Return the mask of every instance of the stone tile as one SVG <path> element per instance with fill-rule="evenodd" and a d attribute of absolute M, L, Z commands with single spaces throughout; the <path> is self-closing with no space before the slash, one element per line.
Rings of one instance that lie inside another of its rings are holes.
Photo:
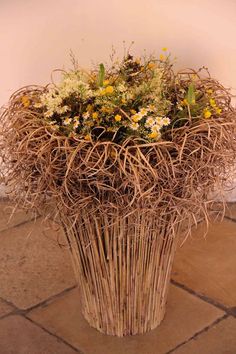
<path fill-rule="evenodd" d="M 15 209 L 12 204 L 6 201 L 1 201 L 0 199 L 0 232 L 13 226 L 15 226 L 29 220 L 33 219 L 33 214 L 27 213 L 24 211 L 19 209 Z"/>
<path fill-rule="evenodd" d="M 205 239 L 203 235 L 205 230 L 204 225 L 200 225 L 193 233 L 192 238 L 186 241 L 182 248 L 178 249 L 176 255 L 172 274 L 172 278 L 199 293 L 209 297 L 218 302 L 230 307 L 236 306 L 236 259 L 235 255 L 236 245 L 236 223 L 225 219 L 222 223 L 218 223 L 211 225 Z"/>
<path fill-rule="evenodd" d="M 57 240 L 57 233 L 46 228 L 41 219 L 34 222 L 30 222 L 19 227 L 6 230 L 0 234 L 1 247 L 0 248 L 0 296 L 12 303 L 19 308 L 26 309 L 54 295 L 75 284 L 75 280 L 70 258 L 69 251 L 64 247 L 59 247 Z"/>
<path fill-rule="evenodd" d="M 236 354 L 236 319 L 230 317 L 230 318 L 223 320 L 219 323 L 189 342 L 173 352 L 173 354 L 200 354 L 198 353 L 205 354 Z"/>
<path fill-rule="evenodd" d="M 14 308 L 8 304 L 4 301 L 0 299 L 0 317 L 1 317 L 11 312 Z"/>
<path fill-rule="evenodd" d="M 58 339 L 52 336 L 28 320 L 22 317 L 18 316 L 9 316 L 0 321 L 0 353 L 5 354 L 73 354 L 79 353 Z"/>
<path fill-rule="evenodd" d="M 74 346 L 78 348 L 87 354 L 119 354 L 123 353 L 128 354 L 163 354 L 189 338 L 199 331 L 213 322 L 224 314 L 222 311 L 207 303 L 179 288 L 171 286 L 170 294 L 166 317 L 160 326 L 156 329 L 144 335 L 139 335 L 121 338 L 104 335 L 89 326 L 82 316 L 80 310 L 79 294 L 77 289 L 74 290 L 59 298 L 47 306 L 35 309 L 27 315 L 35 321 L 41 324 L 51 332 L 56 334 Z"/>

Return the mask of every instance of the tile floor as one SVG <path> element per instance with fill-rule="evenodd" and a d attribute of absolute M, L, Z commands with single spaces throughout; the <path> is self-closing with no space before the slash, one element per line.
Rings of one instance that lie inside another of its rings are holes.
<path fill-rule="evenodd" d="M 230 205 L 225 218 L 221 224 L 217 223 L 211 226 L 206 237 L 202 236 L 202 224 L 195 230 L 192 237 L 178 250 L 172 274 L 172 280 L 165 319 L 158 328 L 142 336 L 119 338 L 103 335 L 88 326 L 81 314 L 78 291 L 76 287 L 68 251 L 63 240 L 63 235 L 57 230 L 51 231 L 41 218 L 37 219 L 18 210 L 8 222 L 12 207 L 5 201 L 0 201 L 0 346 L 0 354 L 71 354 L 75 353 L 90 354 L 236 354 L 236 205 Z"/>

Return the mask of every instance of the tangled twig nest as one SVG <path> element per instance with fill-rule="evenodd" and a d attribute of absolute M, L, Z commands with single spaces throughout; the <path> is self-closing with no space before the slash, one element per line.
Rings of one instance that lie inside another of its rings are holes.
<path fill-rule="evenodd" d="M 119 144 L 113 141 L 86 141 L 80 138 L 64 136 L 51 130 L 49 123 L 42 119 L 41 114 L 29 108 L 25 108 L 19 103 L 22 96 L 33 96 L 46 91 L 43 87 L 31 86 L 23 88 L 12 96 L 1 117 L 1 156 L 5 165 L 4 176 L 12 197 L 24 207 L 30 209 L 46 210 L 48 206 L 52 206 L 55 215 L 63 213 L 76 222 L 81 210 L 87 210 L 91 215 L 99 210 L 108 215 L 119 215 L 124 217 L 138 209 L 142 209 L 142 212 L 159 218 L 161 226 L 162 219 L 174 213 L 178 215 L 177 222 L 188 219 L 188 232 L 193 219 L 197 220 L 197 215 L 204 216 L 208 221 L 208 213 L 212 203 L 207 198 L 214 188 L 221 190 L 232 174 L 235 158 L 236 147 L 235 136 L 235 112 L 230 103 L 230 94 L 217 82 L 211 78 L 203 79 L 198 78 L 199 87 L 203 84 L 217 93 L 224 107 L 222 114 L 216 119 L 212 118 L 205 120 L 188 120 L 180 126 L 173 126 L 166 130 L 162 140 L 155 142 L 146 142 L 131 136 Z M 180 79 L 189 73 L 181 73 Z"/>

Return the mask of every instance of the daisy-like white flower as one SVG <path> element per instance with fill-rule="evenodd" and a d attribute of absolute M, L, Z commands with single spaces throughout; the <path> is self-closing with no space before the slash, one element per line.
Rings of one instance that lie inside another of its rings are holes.
<path fill-rule="evenodd" d="M 72 120 L 73 119 L 68 117 L 64 119 L 63 124 L 67 126 L 68 125 L 71 123 Z"/>
<path fill-rule="evenodd" d="M 52 117 L 54 113 L 52 110 L 48 110 L 45 114 L 45 117 L 48 118 Z"/>
<path fill-rule="evenodd" d="M 133 122 L 132 124 L 131 122 L 130 128 L 133 130 L 137 130 L 139 128 L 139 124 L 137 122 Z"/>
<path fill-rule="evenodd" d="M 152 132 L 159 132 L 161 128 L 162 127 L 158 124 L 154 124 L 151 128 Z"/>
<path fill-rule="evenodd" d="M 145 127 L 149 128 L 153 126 L 155 123 L 155 121 L 153 117 L 149 117 L 146 119 L 145 126 Z"/>
<path fill-rule="evenodd" d="M 168 126 L 170 123 L 170 119 L 168 117 L 164 117 L 162 120 L 163 127 L 164 126 Z"/>
<path fill-rule="evenodd" d="M 59 129 L 59 126 L 56 121 L 52 121 L 48 124 L 50 124 L 51 128 L 55 131 Z"/>
<path fill-rule="evenodd" d="M 146 108 L 141 108 L 140 112 L 139 112 L 142 116 L 142 117 L 146 115 L 148 113 L 148 109 Z"/>
<path fill-rule="evenodd" d="M 84 119 L 88 119 L 90 117 L 90 113 L 89 112 L 85 112 L 82 116 Z"/>
<path fill-rule="evenodd" d="M 162 126 L 163 124 L 163 117 L 159 116 L 155 118 L 155 121 L 158 125 Z"/>
<path fill-rule="evenodd" d="M 74 117 L 74 119 L 73 128 L 76 129 L 78 128 L 80 123 L 79 120 L 79 116 L 78 116 Z"/>

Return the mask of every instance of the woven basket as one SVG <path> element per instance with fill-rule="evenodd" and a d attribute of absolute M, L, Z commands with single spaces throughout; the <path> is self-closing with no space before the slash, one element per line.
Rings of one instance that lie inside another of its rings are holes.
<path fill-rule="evenodd" d="M 103 333 L 121 337 L 127 335 L 141 334 L 153 329 L 159 325 L 164 316 L 171 271 L 176 245 L 176 237 L 172 228 L 174 218 L 166 221 L 166 227 L 160 231 L 158 224 L 158 219 L 148 217 L 141 209 L 125 217 L 110 217 L 100 212 L 90 218 L 89 211 L 85 210 L 78 221 L 72 225 L 69 219 L 64 218 L 64 229 L 70 246 L 73 263 L 79 286 L 81 291 L 83 315 L 90 325 Z"/>

